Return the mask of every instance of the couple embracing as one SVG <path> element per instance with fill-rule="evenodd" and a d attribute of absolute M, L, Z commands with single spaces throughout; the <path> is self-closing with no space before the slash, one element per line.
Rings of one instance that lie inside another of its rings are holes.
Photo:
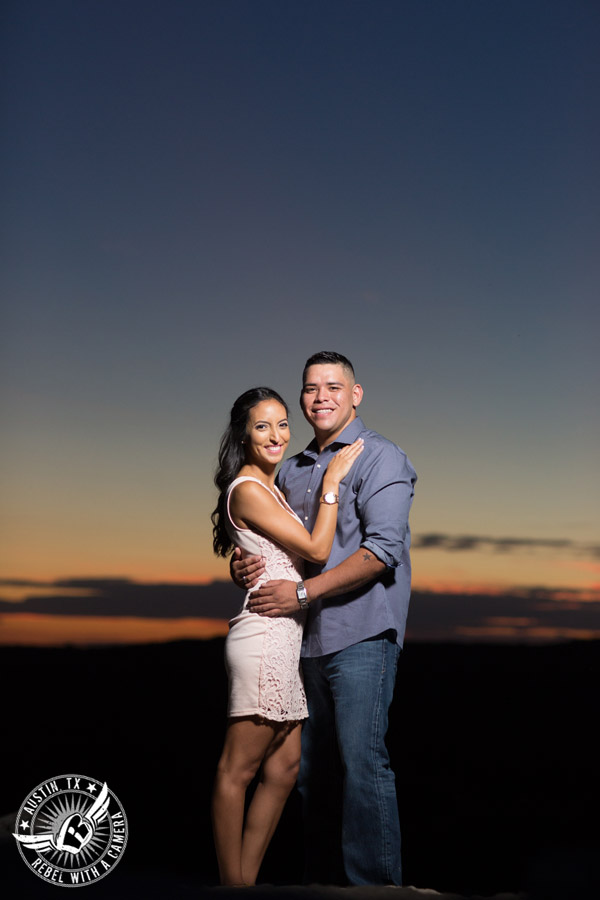
<path fill-rule="evenodd" d="M 417 475 L 402 449 L 366 427 L 356 412 L 364 394 L 348 358 L 328 350 L 309 357 L 304 369 L 300 407 L 316 435 L 306 449 L 278 467 L 290 438 L 287 405 L 275 391 L 263 387 L 247 391 L 234 404 L 229 425 L 221 441 L 216 483 L 221 493 L 213 515 L 215 552 L 226 557 L 233 551 L 232 577 L 248 590 L 241 612 L 231 621 L 224 654 L 229 680 L 228 726 L 213 793 L 213 825 L 221 882 L 230 885 L 254 884 L 265 853 L 296 778 L 302 799 L 305 836 L 305 883 L 401 885 L 400 832 L 394 774 L 390 767 L 385 736 L 410 597 L 409 514 Z M 260 769 L 259 783 L 244 818 L 246 788 Z"/>

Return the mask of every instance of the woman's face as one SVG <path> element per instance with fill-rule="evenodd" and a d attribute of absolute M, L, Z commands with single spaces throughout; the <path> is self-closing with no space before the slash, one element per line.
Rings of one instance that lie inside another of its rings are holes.
<path fill-rule="evenodd" d="M 290 438 L 288 419 L 285 407 L 274 399 L 268 399 L 260 402 L 250 410 L 248 420 L 245 444 L 246 459 L 247 463 L 260 465 L 265 463 L 276 464 L 281 461 Z"/>

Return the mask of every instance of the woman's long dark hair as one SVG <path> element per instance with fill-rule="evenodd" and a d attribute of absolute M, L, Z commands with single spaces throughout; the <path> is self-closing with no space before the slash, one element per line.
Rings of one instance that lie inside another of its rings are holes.
<path fill-rule="evenodd" d="M 218 465 L 214 478 L 219 494 L 217 505 L 211 516 L 213 527 L 213 546 L 215 554 L 225 557 L 232 551 L 234 545 L 225 527 L 227 517 L 225 502 L 227 489 L 239 472 L 245 461 L 245 453 L 243 443 L 247 433 L 247 427 L 250 410 L 264 400 L 274 399 L 281 404 L 289 415 L 287 404 L 276 391 L 267 387 L 256 387 L 245 392 L 234 402 L 230 415 L 230 422 L 221 439 L 218 457 Z"/>

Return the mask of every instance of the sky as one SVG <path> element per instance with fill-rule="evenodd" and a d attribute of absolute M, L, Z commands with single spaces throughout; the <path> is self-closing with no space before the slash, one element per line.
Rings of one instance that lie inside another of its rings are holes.
<path fill-rule="evenodd" d="M 434 616 L 439 598 L 506 598 L 506 609 L 471 624 L 487 635 L 521 636 L 547 626 L 543 606 L 562 615 L 559 638 L 600 636 L 600 497 L 598 472 L 599 176 L 600 7 L 594 2 L 507 0 L 219 0 L 8 0 L 1 25 L 1 99 L 5 136 L 0 150 L 2 286 L 0 330 L 1 475 L 0 641 L 86 639 L 103 629 L 80 609 L 66 615 L 65 596 L 105 596 L 106 585 L 122 578 L 146 586 L 198 585 L 227 577 L 227 564 L 212 555 L 210 515 L 216 500 L 212 479 L 218 443 L 235 396 L 258 383 L 275 387 L 292 406 L 292 453 L 312 437 L 297 405 L 303 362 L 318 349 L 334 349 L 351 358 L 365 393 L 361 417 L 407 452 L 419 475 L 412 515 L 414 587 L 430 597 Z M 132 628 L 158 629 L 168 627 L 139 608 Z M 26 612 L 30 598 L 60 598 L 43 611 Z M 192 613 L 182 633 L 206 627 Z"/>

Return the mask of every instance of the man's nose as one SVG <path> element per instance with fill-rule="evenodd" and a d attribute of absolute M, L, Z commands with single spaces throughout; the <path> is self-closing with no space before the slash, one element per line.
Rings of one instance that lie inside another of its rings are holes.
<path fill-rule="evenodd" d="M 328 392 L 327 388 L 324 387 L 322 388 L 317 389 L 317 396 L 316 398 L 318 402 L 323 402 L 328 399 Z"/>

